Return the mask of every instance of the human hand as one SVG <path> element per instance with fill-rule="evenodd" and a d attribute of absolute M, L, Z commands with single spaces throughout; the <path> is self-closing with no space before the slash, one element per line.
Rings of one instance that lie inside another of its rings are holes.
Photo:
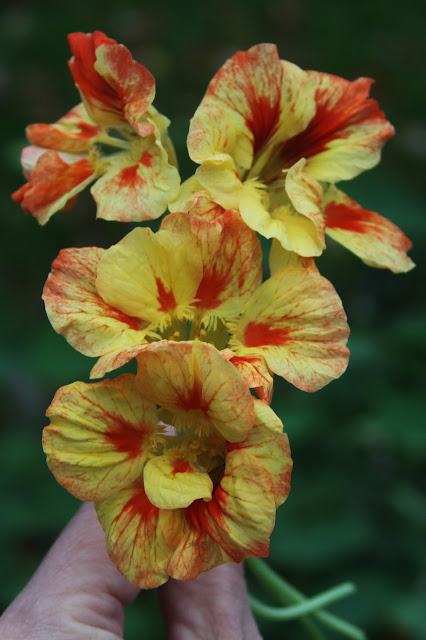
<path fill-rule="evenodd" d="M 85 503 L 51 548 L 31 580 L 0 618 L 0 636 L 2 640 L 123 640 L 124 610 L 136 597 L 139 592 L 116 568 L 107 555 L 103 531 L 98 521 L 93 505 Z M 241 565 L 227 564 L 212 569 L 189 583 L 171 579 L 159 589 L 161 606 L 169 640 L 257 640 L 261 638 L 251 612 Z"/>

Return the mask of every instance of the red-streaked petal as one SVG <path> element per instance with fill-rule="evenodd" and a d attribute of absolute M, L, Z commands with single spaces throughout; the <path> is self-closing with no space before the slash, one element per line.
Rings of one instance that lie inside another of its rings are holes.
<path fill-rule="evenodd" d="M 144 341 L 145 336 L 142 319 L 129 316 L 104 302 L 96 288 L 96 275 L 99 261 L 106 250 L 94 247 L 75 249 L 63 249 L 53 263 L 51 272 L 44 287 L 43 295 L 49 320 L 56 331 L 64 336 L 73 347 L 88 356 L 98 356 L 118 348 L 124 349 L 130 345 Z"/>
<path fill-rule="evenodd" d="M 228 561 L 229 558 L 204 530 L 198 518 L 190 514 L 187 509 L 175 509 L 171 510 L 159 509 L 150 503 L 141 484 L 135 484 L 133 487 L 120 491 L 114 496 L 95 505 L 100 522 L 105 531 L 108 553 L 120 571 L 138 588 L 153 588 L 166 582 L 169 576 L 182 580 L 192 580 L 202 572 Z"/>
<path fill-rule="evenodd" d="M 86 107 L 94 122 L 102 126 L 113 126 L 127 122 L 141 135 L 149 135 L 153 130 L 147 131 L 144 122 L 140 128 L 140 121 L 154 99 L 155 91 L 155 80 L 147 69 L 133 60 L 129 51 L 114 40 L 107 38 L 101 31 L 96 31 L 92 34 L 74 33 L 69 35 L 68 40 L 73 56 L 68 63 L 75 82 L 80 91 Z"/>
<path fill-rule="evenodd" d="M 269 370 L 264 359 L 256 357 L 239 357 L 234 355 L 231 350 L 232 356 L 230 360 L 234 366 L 238 369 L 246 382 L 247 386 L 254 389 L 258 395 L 260 399 L 270 404 L 272 400 L 273 390 L 273 376 Z"/>
<path fill-rule="evenodd" d="M 192 427 L 197 433 L 209 435 L 217 431 L 231 442 L 242 440 L 253 425 L 254 417 L 253 399 L 241 375 L 212 345 L 198 341 L 190 342 L 180 342 L 162 341 L 151 345 L 138 356 L 138 376 L 141 381 L 141 391 L 151 400 L 171 413 L 173 426 L 177 428 L 187 430 Z"/>
<path fill-rule="evenodd" d="M 96 172 L 90 162 L 86 159 L 78 159 L 70 164 L 64 161 L 56 151 L 50 150 L 41 155 L 31 173 L 30 181 L 12 194 L 12 198 L 21 205 L 25 212 L 34 216 L 41 225 L 45 224 L 53 214 L 65 208 L 67 204 L 81 191 L 96 178 Z"/>
<path fill-rule="evenodd" d="M 395 273 L 406 272 L 415 266 L 411 259 L 405 253 L 412 247 L 412 243 L 397 226 L 380 215 L 364 208 L 333 186 L 327 191 L 324 201 L 324 211 L 327 234 L 354 253 L 370 266 L 382 268 L 388 268 Z"/>
<path fill-rule="evenodd" d="M 269 538 L 274 527 L 276 507 L 284 501 L 289 493 L 292 462 L 287 437 L 282 432 L 282 423 L 270 408 L 262 401 L 255 401 L 256 411 L 256 421 L 247 438 L 242 442 L 228 445 L 224 476 L 215 491 L 212 500 L 206 503 L 198 500 L 187 509 L 191 515 L 196 513 L 203 526 L 234 562 L 240 562 L 248 556 L 266 557 L 269 552 Z"/>
<path fill-rule="evenodd" d="M 177 213 L 168 215 L 162 223 L 162 228 L 186 235 L 194 235 L 202 262 L 202 276 L 195 295 L 194 307 L 203 311 L 226 317 L 238 314 L 245 301 L 260 284 L 262 277 L 262 250 L 256 235 L 242 220 L 238 212 L 228 210 L 222 214 L 218 220 L 219 224 L 213 224 L 204 219 L 192 214 Z"/>
<path fill-rule="evenodd" d="M 43 431 L 43 445 L 49 467 L 60 484 L 80 499 L 90 501 L 100 500 L 115 494 L 119 489 L 130 485 L 141 475 L 151 447 L 150 438 L 157 428 L 158 418 L 155 405 L 141 396 L 134 376 L 127 374 L 115 379 L 89 384 L 78 382 L 59 389 L 47 413 L 51 423 Z"/>
<path fill-rule="evenodd" d="M 288 266 L 277 272 L 257 289 L 250 299 L 241 318 L 236 324 L 231 346 L 238 356 L 263 356 L 270 370 L 283 377 L 296 386 L 306 391 L 315 391 L 342 374 L 347 366 L 349 352 L 345 345 L 349 332 L 344 311 L 339 298 L 331 284 L 314 270 Z"/>
<path fill-rule="evenodd" d="M 307 86 L 307 75 L 295 65 L 280 61 L 275 45 L 261 43 L 245 52 L 238 52 L 224 64 L 211 82 L 201 104 L 192 120 L 188 140 L 188 149 L 192 159 L 200 163 L 217 153 L 229 153 L 239 169 L 248 169 L 252 163 L 253 158 L 259 156 L 277 139 L 283 140 L 302 131 L 313 115 L 315 107 L 312 90 Z"/>
<path fill-rule="evenodd" d="M 90 190 L 98 206 L 97 217 L 108 220 L 115 220 L 123 222 L 134 222 L 155 219 L 162 215 L 167 207 L 169 201 L 176 196 L 179 186 L 180 179 L 177 169 L 169 164 L 167 154 L 159 141 L 154 136 L 149 144 L 145 144 L 136 163 L 133 154 L 118 154 L 111 162 L 110 169 L 96 183 Z"/>
<path fill-rule="evenodd" d="M 315 87 L 316 113 L 305 130 L 284 144 L 281 153 L 284 165 L 289 167 L 302 158 L 308 158 L 306 169 L 313 178 L 331 182 L 353 178 L 361 172 L 374 166 L 379 162 L 381 149 L 386 140 L 394 134 L 394 128 L 385 118 L 376 101 L 368 98 L 372 79 L 360 78 L 352 82 L 326 73 L 308 72 L 311 85 Z"/>
<path fill-rule="evenodd" d="M 101 129 L 94 124 L 89 117 L 83 105 L 81 104 L 73 108 L 63 117 L 53 124 L 31 124 L 26 129 L 26 135 L 28 139 L 32 144 L 51 149 L 76 153 L 83 153 L 88 151 L 92 140 L 97 136 Z"/>

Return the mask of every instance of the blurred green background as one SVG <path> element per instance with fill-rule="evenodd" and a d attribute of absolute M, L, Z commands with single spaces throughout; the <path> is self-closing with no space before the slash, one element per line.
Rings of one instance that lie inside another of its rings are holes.
<path fill-rule="evenodd" d="M 377 79 L 372 92 L 396 128 L 397 136 L 387 144 L 381 165 L 343 187 L 364 206 L 379 212 L 398 224 L 415 243 L 411 255 L 419 267 L 405 276 L 369 268 L 332 242 L 318 266 L 333 282 L 343 300 L 352 332 L 349 345 L 353 354 L 346 375 L 317 394 L 309 395 L 277 382 L 273 405 L 288 430 L 295 462 L 292 491 L 286 505 L 279 509 L 269 562 L 307 595 L 349 578 L 358 584 L 358 593 L 332 609 L 366 629 L 370 638 L 393 640 L 426 638 L 426 506 L 424 469 L 426 454 L 424 363 L 426 346 L 424 291 L 426 128 L 425 42 L 426 4 L 408 0 L 393 11 L 386 0 L 361 0 L 356 3 L 333 0 L 244 1 L 220 0 L 213 2 L 80 2 L 24 2 L 6 3 L 0 13 L 0 57 L 2 233 L 0 284 L 2 319 L 0 367 L 2 419 L 0 430 L 0 496 L 2 507 L 0 531 L 0 611 L 25 584 L 48 547 L 77 508 L 77 502 L 58 486 L 46 467 L 40 441 L 45 411 L 58 387 L 78 379 L 87 380 L 92 362 L 72 349 L 48 325 L 40 295 L 52 261 L 63 246 L 107 246 L 119 240 L 132 227 L 95 220 L 95 206 L 89 194 L 83 194 L 73 211 L 56 215 L 44 229 L 24 214 L 8 195 L 23 183 L 18 154 L 25 143 L 24 126 L 32 122 L 53 122 L 80 100 L 65 63 L 70 56 L 66 41 L 67 32 L 102 30 L 128 47 L 136 59 L 152 70 L 157 82 L 156 107 L 172 119 L 171 134 L 177 149 L 183 179 L 193 171 L 184 146 L 189 122 L 214 72 L 235 51 L 263 41 L 277 43 L 281 57 L 308 69 L 322 70 L 352 79 L 362 75 Z M 147 592 L 130 607 L 125 639 L 164 638 L 155 592 Z M 260 624 L 265 639 L 306 637 L 298 625 Z"/>

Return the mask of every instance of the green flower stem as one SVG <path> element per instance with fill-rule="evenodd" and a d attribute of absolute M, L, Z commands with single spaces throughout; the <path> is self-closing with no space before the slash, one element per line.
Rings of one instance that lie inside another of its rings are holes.
<path fill-rule="evenodd" d="M 272 607 L 264 604 L 250 595 L 250 599 L 254 613 L 273 620 L 291 620 L 311 613 L 321 608 L 347 596 L 352 594 L 355 590 L 354 584 L 349 583 L 345 583 L 335 587 L 293 606 L 281 607 Z"/>
<path fill-rule="evenodd" d="M 245 562 L 252 572 L 263 586 L 282 604 L 299 604 L 305 602 L 306 598 L 302 593 L 289 584 L 272 569 L 262 560 L 258 558 L 247 558 Z M 325 625 L 346 636 L 354 640 L 365 640 L 366 637 L 363 631 L 357 627 L 328 612 L 320 610 L 315 610 L 311 614 Z M 307 629 L 311 624 L 313 628 L 308 630 L 313 634 L 316 629 L 308 617 L 304 617 L 299 620 L 301 621 Z"/>

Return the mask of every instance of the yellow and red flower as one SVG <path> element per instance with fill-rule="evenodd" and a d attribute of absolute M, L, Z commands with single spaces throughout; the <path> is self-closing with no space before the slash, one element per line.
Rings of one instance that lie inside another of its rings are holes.
<path fill-rule="evenodd" d="M 170 576 L 190 581 L 203 571 L 228 561 L 240 562 L 248 556 L 267 556 L 269 549 L 269 538 L 274 525 L 276 508 L 287 498 L 290 486 L 291 461 L 287 438 L 282 431 L 282 423 L 266 403 L 252 397 L 241 375 L 213 346 L 199 341 L 179 343 L 164 341 L 151 345 L 138 356 L 138 375 L 125 374 L 115 379 L 89 384 L 75 383 L 59 390 L 48 411 L 50 425 L 45 428 L 43 440 L 49 466 L 59 482 L 78 498 L 94 502 L 106 536 L 108 552 L 120 571 L 138 587 L 149 588 L 163 584 Z"/>
<path fill-rule="evenodd" d="M 54 213 L 72 206 L 78 193 L 91 183 L 96 181 L 91 190 L 98 206 L 97 216 L 108 220 L 137 221 L 157 218 L 166 210 L 169 201 L 177 195 L 180 179 L 176 168 L 173 146 L 167 134 L 169 121 L 152 106 L 155 93 L 155 80 L 147 69 L 133 60 L 130 53 L 124 46 L 97 31 L 92 34 L 74 33 L 68 37 L 73 56 L 68 64 L 83 101 L 54 124 L 32 124 L 27 129 L 27 136 L 32 146 L 24 148 L 21 159 L 27 183 L 11 196 L 21 204 L 24 210 L 36 217 L 40 224 L 45 224 Z"/>
<path fill-rule="evenodd" d="M 333 75 L 311 71 L 305 72 L 293 64 L 280 60 L 275 45 L 263 44 L 233 55 L 216 74 L 192 120 L 188 140 L 190 158 L 201 165 L 194 176 L 184 184 L 178 197 L 170 207 L 174 211 L 188 211 L 193 203 L 193 195 L 205 191 L 222 208 L 237 208 L 249 226 L 267 238 L 276 238 L 285 249 L 306 257 L 319 256 L 325 248 L 325 232 L 339 241 L 369 264 L 399 272 L 409 270 L 414 265 L 405 253 L 412 244 L 397 227 L 377 214 L 366 210 L 337 190 L 334 183 L 347 180 L 378 164 L 382 146 L 393 133 L 393 127 L 386 120 L 376 101 L 368 98 L 371 80 L 363 77 L 351 82 Z"/>
<path fill-rule="evenodd" d="M 101 356 L 92 371 L 92 377 L 98 377 L 132 359 L 154 340 L 163 339 L 184 340 L 197 338 L 226 350 L 227 357 L 240 369 L 250 386 L 259 389 L 261 398 L 270 399 L 272 384 L 271 372 L 279 374 L 301 389 L 313 392 L 341 375 L 347 366 L 348 351 L 345 345 L 349 331 L 341 302 L 332 285 L 314 269 L 291 265 L 275 270 L 271 277 L 261 285 L 262 264 L 260 244 L 254 232 L 245 225 L 237 212 L 230 210 L 223 213 L 217 222 L 191 214 L 179 213 L 167 215 L 156 235 L 148 229 L 136 228 L 111 249 L 88 248 L 63 250 L 54 262 L 43 294 L 49 319 L 57 332 L 62 333 L 72 346 L 88 356 Z"/>

